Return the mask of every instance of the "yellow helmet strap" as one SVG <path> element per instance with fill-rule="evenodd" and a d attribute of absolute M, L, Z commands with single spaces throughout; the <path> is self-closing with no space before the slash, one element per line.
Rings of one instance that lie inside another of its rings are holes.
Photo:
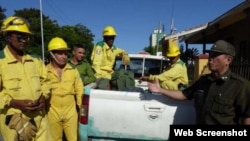
<path fill-rule="evenodd" d="M 49 52 L 51 56 L 55 61 L 55 62 L 59 64 L 59 61 L 58 61 L 53 53 L 53 51 L 49 51 Z"/>

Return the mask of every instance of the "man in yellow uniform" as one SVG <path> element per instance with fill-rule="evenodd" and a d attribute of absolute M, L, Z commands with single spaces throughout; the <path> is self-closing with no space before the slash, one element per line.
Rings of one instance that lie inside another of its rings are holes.
<path fill-rule="evenodd" d="M 99 41 L 95 46 L 92 52 L 91 58 L 92 64 L 92 68 L 93 68 L 95 72 L 95 76 L 97 79 L 97 88 L 102 89 L 109 89 L 109 81 L 111 78 L 114 71 L 113 69 L 116 57 L 121 55 L 124 66 L 125 65 L 129 65 L 130 61 L 130 59 L 126 51 L 122 49 L 115 46 L 114 45 L 114 41 L 117 34 L 115 30 L 112 26 L 106 26 L 103 30 L 103 41 Z"/>
<path fill-rule="evenodd" d="M 4 141 L 28 141 L 42 141 L 47 140 L 48 135 L 47 128 L 48 120 L 46 115 L 45 106 L 45 101 L 49 96 L 50 86 L 47 74 L 46 68 L 43 61 L 39 58 L 25 53 L 25 48 L 29 40 L 31 33 L 29 29 L 28 22 L 23 18 L 14 16 L 10 16 L 3 21 L 1 28 L 1 33 L 4 38 L 6 45 L 3 50 L 0 51 L 0 107 L 1 110 L 0 119 L 1 124 L 0 124 L 2 136 Z"/>
<path fill-rule="evenodd" d="M 48 50 L 51 56 L 51 61 L 47 66 L 48 74 L 52 84 L 51 97 L 50 97 L 48 113 L 49 125 L 49 129 L 52 137 L 51 141 L 61 141 L 63 136 L 63 131 L 68 141 L 77 141 L 78 133 L 78 116 L 77 109 L 80 109 L 82 99 L 84 86 L 78 71 L 77 69 L 71 67 L 67 62 L 68 58 L 67 57 L 67 53 L 69 49 L 65 41 L 62 38 L 56 37 L 49 42 L 48 46 Z"/>
<path fill-rule="evenodd" d="M 170 66 L 162 73 L 158 75 L 155 75 L 143 76 L 139 79 L 142 81 L 149 81 L 154 80 L 157 78 L 159 81 L 161 87 L 166 89 L 175 90 L 181 89 L 187 87 L 188 83 L 188 79 L 187 68 L 185 64 L 180 58 L 180 54 L 181 54 L 178 46 L 170 46 L 167 52 L 167 56 L 170 60 Z"/>

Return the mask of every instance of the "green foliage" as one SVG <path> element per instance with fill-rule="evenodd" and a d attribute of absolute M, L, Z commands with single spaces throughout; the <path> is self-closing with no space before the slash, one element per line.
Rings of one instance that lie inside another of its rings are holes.
<path fill-rule="evenodd" d="M 57 34 L 57 35 L 65 40 L 70 48 L 72 48 L 75 43 L 78 43 L 85 44 L 87 48 L 87 51 L 86 56 L 88 60 L 89 60 L 91 53 L 93 49 L 93 40 L 94 36 L 88 28 L 81 24 L 78 24 L 74 26 L 62 26 L 59 30 Z"/>
<path fill-rule="evenodd" d="M 88 54 L 87 53 L 88 60 L 93 47 L 93 40 L 94 36 L 91 31 L 86 27 L 80 23 L 74 26 L 69 25 L 63 26 L 59 26 L 59 25 L 56 20 L 53 20 L 43 14 L 42 17 L 43 21 L 42 28 L 41 25 L 40 9 L 30 8 L 26 8 L 19 10 L 15 10 L 14 13 L 15 16 L 19 16 L 25 18 L 30 24 L 30 29 L 32 33 L 29 45 L 28 44 L 27 52 L 41 56 L 42 56 L 42 32 L 43 34 L 44 48 L 45 56 L 47 56 L 47 47 L 50 40 L 55 37 L 60 37 L 64 39 L 67 43 L 70 48 L 73 44 L 78 43 L 82 43 L 86 45 L 87 46 Z M 4 19 L 5 17 L 4 13 L 6 10 L 0 6 L 0 20 Z M 1 43 L 0 41 L 0 46 L 3 47 L 2 41 Z"/>
<path fill-rule="evenodd" d="M 24 18 L 28 21 L 30 25 L 30 29 L 32 33 L 30 43 L 27 49 L 27 52 L 41 56 L 42 56 L 42 49 L 43 51 L 42 44 L 42 34 L 41 29 L 44 29 L 43 30 L 44 47 L 44 51 L 45 53 L 47 49 L 47 45 L 50 40 L 50 39 L 54 37 L 56 32 L 60 28 L 56 21 L 51 20 L 48 16 L 42 15 L 43 22 L 42 26 L 44 26 L 41 28 L 41 21 L 40 14 L 40 10 L 33 8 L 25 8 L 21 10 L 15 10 L 15 16 L 19 16 Z"/>
<path fill-rule="evenodd" d="M 144 50 L 145 51 L 151 54 L 152 55 L 156 54 L 156 51 L 154 47 L 148 46 L 149 47 L 145 47 Z"/>
<path fill-rule="evenodd" d="M 5 14 L 3 13 L 7 10 L 1 6 L 0 7 L 0 18 L 1 22 L 0 23 L 2 23 L 2 20 L 6 18 Z"/>
<path fill-rule="evenodd" d="M 192 62 L 195 58 L 195 57 L 199 55 L 199 50 L 196 48 L 188 48 L 185 52 L 183 46 L 182 45 L 180 46 L 181 54 L 180 58 L 185 62 L 189 61 L 187 60 L 192 60 Z"/>
<path fill-rule="evenodd" d="M 6 10 L 6 9 L 1 6 L 0 7 L 0 25 L 2 25 L 3 19 L 7 18 L 6 17 L 4 13 Z M 4 45 L 2 44 L 4 44 L 3 39 L 0 35 L 0 49 L 3 48 Z"/>

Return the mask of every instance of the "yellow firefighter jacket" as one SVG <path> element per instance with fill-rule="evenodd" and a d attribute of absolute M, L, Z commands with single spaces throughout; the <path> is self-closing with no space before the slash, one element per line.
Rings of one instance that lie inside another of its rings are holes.
<path fill-rule="evenodd" d="M 6 46 L 2 52 L 1 50 L 0 57 L 0 98 L 1 96 L 0 105 L 0 109 L 2 109 L 9 105 L 9 103 L 12 98 L 22 100 L 26 99 L 35 100 L 39 98 L 42 93 L 47 99 L 49 97 L 50 87 L 50 82 L 48 78 L 46 68 L 43 62 L 40 58 L 33 56 L 27 54 L 23 56 L 22 61 L 23 62 L 18 62 L 11 53 L 7 46 Z M 16 112 L 12 112 L 18 110 L 19 109 L 10 108 L 7 114 L 12 114 Z"/>
<path fill-rule="evenodd" d="M 114 72 L 113 69 L 116 57 L 120 55 L 120 56 L 127 55 L 128 58 L 128 56 L 125 50 L 123 50 L 114 46 L 111 47 L 111 48 L 103 41 L 101 41 L 97 43 L 92 52 L 91 58 L 92 64 L 92 68 L 93 68 L 95 72 L 95 76 L 97 79 L 100 78 L 105 78 L 110 80 L 111 78 L 112 73 Z"/>
<path fill-rule="evenodd" d="M 174 90 L 178 90 L 179 83 L 185 86 L 189 85 L 188 84 L 188 81 L 187 68 L 185 64 L 182 60 L 178 59 L 177 62 L 173 64 L 162 73 L 158 75 L 151 75 L 149 76 L 149 80 L 154 80 L 156 78 L 158 79 L 160 84 L 162 88 Z"/>

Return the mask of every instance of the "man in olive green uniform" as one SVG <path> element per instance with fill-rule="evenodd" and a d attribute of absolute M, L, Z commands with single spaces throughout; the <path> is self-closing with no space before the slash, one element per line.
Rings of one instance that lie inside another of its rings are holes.
<path fill-rule="evenodd" d="M 45 99 L 48 99 L 50 90 L 50 84 L 48 79 L 47 74 L 46 68 L 43 61 L 39 58 L 25 53 L 25 49 L 29 40 L 31 33 L 27 21 L 21 17 L 11 16 L 6 19 L 2 24 L 1 29 L 1 33 L 5 39 L 6 45 L 4 49 L 0 53 L 0 110 L 1 108 L 0 120 L 1 124 L 0 124 L 2 136 L 4 141 L 18 141 L 16 140 L 42 141 L 47 140 L 48 134 L 47 130 L 48 122 L 45 109 Z"/>
<path fill-rule="evenodd" d="M 82 100 L 83 92 L 84 87 L 78 71 L 77 69 L 73 68 L 67 63 L 68 59 L 67 57 L 67 53 L 69 49 L 65 41 L 62 38 L 56 37 L 49 42 L 48 46 L 48 50 L 51 56 L 51 62 L 47 66 L 48 74 L 51 81 L 52 88 L 51 93 L 49 104 L 48 114 L 49 124 L 49 128 L 51 137 L 51 141 L 61 141 L 63 136 L 63 131 L 68 141 L 78 141 L 78 116 L 77 109 L 80 109 L 81 104 Z"/>
<path fill-rule="evenodd" d="M 84 45 L 80 44 L 76 44 L 73 46 L 72 55 L 73 55 L 71 59 L 70 58 L 68 62 L 73 68 L 77 68 L 77 69 L 79 72 L 82 79 L 83 83 L 85 86 L 91 83 L 96 81 L 96 79 L 94 75 L 94 73 L 92 69 L 90 64 L 89 63 L 85 58 L 86 48 Z"/>
<path fill-rule="evenodd" d="M 121 55 L 123 64 L 127 66 L 130 62 L 130 59 L 126 51 L 113 45 L 114 43 L 115 38 L 117 34 L 115 30 L 112 26 L 106 26 L 103 30 L 103 38 L 104 40 L 97 43 L 94 48 L 92 52 L 91 58 L 92 64 L 92 69 L 93 67 L 95 74 L 96 79 L 97 77 L 97 88 L 102 89 L 110 89 L 109 82 L 109 81 L 111 78 L 114 71 L 113 69 L 116 57 Z"/>
<path fill-rule="evenodd" d="M 212 47 L 209 51 L 208 67 L 211 72 L 210 74 L 206 74 L 202 76 L 193 84 L 189 87 L 181 91 L 173 91 L 160 88 L 158 81 L 148 84 L 150 91 L 163 94 L 177 100 L 194 99 L 195 104 L 197 124 L 221 125 L 246 124 L 250 125 L 250 85 L 249 81 L 238 75 L 232 72 L 229 67 L 235 56 L 235 49 L 233 45 L 223 40 L 218 40 Z"/>
<path fill-rule="evenodd" d="M 173 90 L 184 89 L 182 88 L 187 87 L 188 83 L 188 77 L 186 64 L 180 59 L 180 55 L 181 53 L 178 46 L 172 46 L 170 47 L 169 47 L 167 52 L 167 56 L 170 60 L 170 66 L 162 73 L 158 75 L 154 75 L 144 76 L 141 77 L 140 80 L 145 81 L 151 81 L 157 79 L 158 79 L 161 87 L 166 89 Z"/>

